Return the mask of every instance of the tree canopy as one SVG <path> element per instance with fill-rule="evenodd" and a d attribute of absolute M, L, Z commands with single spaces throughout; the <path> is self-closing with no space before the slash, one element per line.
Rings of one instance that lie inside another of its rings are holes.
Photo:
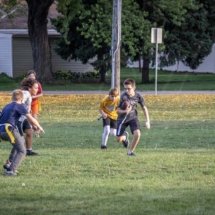
<path fill-rule="evenodd" d="M 203 60 L 211 51 L 212 46 L 214 42 L 214 19 L 211 18 L 214 17 L 214 8 L 215 8 L 214 4 L 210 4 L 211 1 L 196 1 L 199 3 L 194 6 L 186 9 L 187 11 L 184 15 L 184 19 L 180 26 L 170 23 L 166 26 L 166 31 L 164 55 L 162 55 L 161 59 L 163 65 L 169 65 L 174 63 L 178 61 L 181 61 L 193 69 L 197 68 L 199 64 L 201 64 Z"/>
<path fill-rule="evenodd" d="M 93 63 L 99 69 L 102 76 L 102 78 L 109 67 L 110 63 L 111 37 L 112 13 L 112 2 L 107 0 L 103 0 L 79 1 L 75 3 L 78 4 L 78 11 L 77 6 L 73 7 L 74 2 L 70 1 L 71 2 L 65 1 L 59 1 L 59 9 L 63 16 L 54 21 L 57 28 L 63 35 L 63 39 L 59 42 L 58 53 L 66 59 L 79 59 L 84 63 L 95 57 L 97 60 Z M 162 27 L 167 31 L 166 35 L 174 32 L 170 30 L 170 25 L 178 27 L 181 26 L 184 21 L 184 15 L 187 13 L 188 9 L 193 7 L 192 0 L 186 1 L 178 0 L 174 1 L 166 0 L 148 0 L 142 1 L 124 0 L 122 6 L 122 39 L 121 46 L 122 56 L 129 57 L 135 60 L 142 58 L 144 59 L 143 71 L 143 81 L 148 82 L 149 80 L 148 76 L 149 66 L 152 59 L 152 50 L 153 46 L 150 42 L 150 35 L 151 27 Z M 103 77 L 100 81 L 104 81 Z"/>
<path fill-rule="evenodd" d="M 161 49 L 162 54 L 161 59 L 162 65 L 170 65 L 180 60 L 192 68 L 196 68 L 210 52 L 215 36 L 215 4 L 210 0 L 123 0 L 122 9 L 122 33 L 121 50 L 122 54 L 126 59 L 129 57 L 135 60 L 143 59 L 144 64 L 140 66 L 142 73 L 142 82 L 149 82 L 149 65 L 152 60 L 153 46 L 150 42 L 150 31 L 152 27 L 162 27 L 164 30 L 164 43 Z M 62 35 L 57 48 L 58 53 L 65 59 L 72 59 L 81 60 L 83 63 L 90 62 L 100 71 L 101 77 L 101 81 L 105 81 L 105 73 L 110 67 L 110 62 L 112 18 L 112 1 L 106 0 L 58 0 L 58 10 L 62 15 L 53 21 L 57 29 Z M 50 80 L 51 74 L 51 60 L 47 31 L 47 16 L 49 8 L 55 0 L 26 0 L 28 7 L 28 22 L 29 34 L 32 47 L 34 66 L 39 75 L 40 80 Z M 8 4 L 2 7 L 5 11 L 17 4 L 18 0 L 2 0 Z"/>

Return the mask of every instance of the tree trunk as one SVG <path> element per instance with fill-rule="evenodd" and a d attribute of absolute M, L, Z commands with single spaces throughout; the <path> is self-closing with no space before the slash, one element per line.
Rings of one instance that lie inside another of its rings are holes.
<path fill-rule="evenodd" d="M 142 70 L 142 62 L 141 64 L 142 56 L 140 54 L 138 59 L 139 67 L 139 71 L 141 74 Z"/>
<path fill-rule="evenodd" d="M 25 0 L 28 4 L 28 28 L 30 40 L 32 48 L 33 62 L 33 67 L 37 73 L 38 79 L 39 81 L 44 82 L 48 82 L 52 80 L 51 61 L 51 53 L 50 46 L 48 38 L 47 26 L 48 20 L 47 20 L 49 8 L 55 0 Z"/>
<path fill-rule="evenodd" d="M 143 57 L 143 61 L 142 76 L 142 83 L 149 83 L 149 67 L 150 61 L 148 57 Z"/>
<path fill-rule="evenodd" d="M 101 67 L 100 70 L 100 78 L 99 82 L 102 83 L 106 83 L 106 71 L 104 67 Z"/>
<path fill-rule="evenodd" d="M 97 66 L 96 66 L 99 71 L 100 75 L 100 79 L 99 82 L 102 83 L 106 83 L 106 74 L 108 66 L 106 61 L 105 58 L 105 57 L 102 53 L 101 51 L 99 54 L 98 52 L 97 59 L 98 57 L 97 62 Z"/>

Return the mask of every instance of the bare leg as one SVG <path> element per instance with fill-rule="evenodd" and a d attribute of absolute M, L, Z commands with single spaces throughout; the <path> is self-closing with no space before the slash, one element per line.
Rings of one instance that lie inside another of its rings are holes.
<path fill-rule="evenodd" d="M 137 145 L 138 145 L 140 139 L 141 133 L 139 129 L 138 129 L 134 131 L 133 134 L 133 138 L 129 148 L 128 153 L 134 152 L 134 150 L 135 150 Z"/>
<path fill-rule="evenodd" d="M 26 148 L 28 150 L 32 150 L 32 144 L 33 134 L 32 129 L 26 129 L 25 132 L 26 136 L 25 134 Z"/>
<path fill-rule="evenodd" d="M 26 155 L 38 155 L 38 153 L 37 153 L 32 150 L 33 136 L 33 130 L 31 129 L 25 129 L 25 136 L 26 148 L 27 152 Z"/>

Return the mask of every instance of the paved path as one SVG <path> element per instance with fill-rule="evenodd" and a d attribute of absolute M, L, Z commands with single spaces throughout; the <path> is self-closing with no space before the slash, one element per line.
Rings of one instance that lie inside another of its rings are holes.
<path fill-rule="evenodd" d="M 80 95 L 85 94 L 106 94 L 109 92 L 107 91 L 44 91 L 42 92 L 46 95 L 63 95 L 76 94 Z M 204 94 L 208 95 L 211 94 L 215 94 L 215 90 L 213 91 L 159 91 L 158 90 L 157 95 L 165 95 L 186 94 Z M 155 95 L 155 91 L 143 91 L 143 94 L 146 95 Z M 0 91 L 0 95 L 2 92 L 2 94 L 6 93 L 7 94 L 12 92 L 10 91 Z M 141 92 L 140 90 L 139 92 Z"/>
<path fill-rule="evenodd" d="M 84 94 L 106 94 L 109 92 L 107 91 L 44 91 L 44 94 L 51 95 L 60 95 L 77 94 L 79 95 Z M 215 91 L 159 91 L 158 90 L 157 95 L 168 95 L 175 94 L 215 94 Z M 144 91 L 143 93 L 146 95 L 155 95 L 155 91 Z"/>

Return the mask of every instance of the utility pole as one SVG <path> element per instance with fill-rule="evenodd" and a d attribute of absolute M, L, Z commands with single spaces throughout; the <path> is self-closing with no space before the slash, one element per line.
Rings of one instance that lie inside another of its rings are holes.
<path fill-rule="evenodd" d="M 111 87 L 117 87 L 120 91 L 120 55 L 121 37 L 121 14 L 122 4 L 122 0 L 113 0 L 113 7 L 112 26 L 112 44 L 111 48 L 112 62 L 112 74 Z"/>

